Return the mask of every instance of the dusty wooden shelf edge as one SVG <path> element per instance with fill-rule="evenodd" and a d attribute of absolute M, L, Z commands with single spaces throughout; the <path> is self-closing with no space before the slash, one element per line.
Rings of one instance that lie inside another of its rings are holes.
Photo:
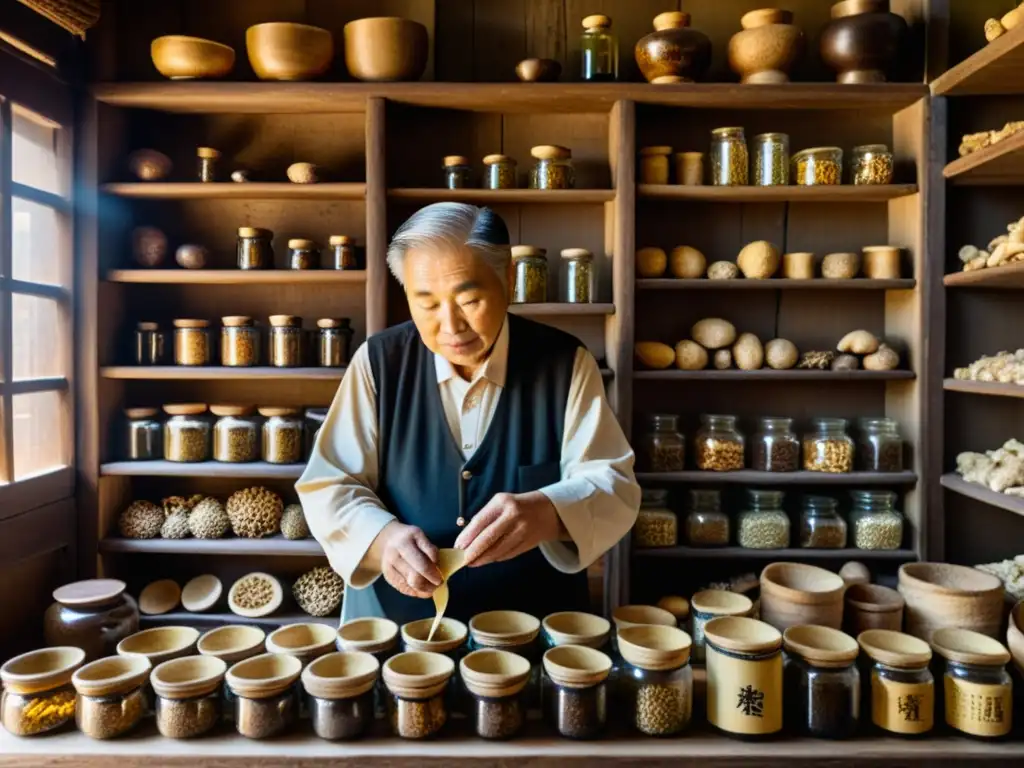
<path fill-rule="evenodd" d="M 1010 88 L 1000 87 L 996 88 L 988 87 L 986 77 L 989 66 L 996 63 L 1014 65 L 1024 62 L 1024 28 L 1018 27 L 1008 31 L 938 77 L 930 84 L 931 93 L 936 96 L 1005 95 L 1012 95 L 1024 92 L 1024 83 L 1018 78 L 995 77 L 1001 85 L 1010 84 Z M 1001 61 L 1012 56 L 1012 61 Z"/>
<path fill-rule="evenodd" d="M 687 557 L 698 559 L 792 559 L 796 560 L 815 559 L 862 559 L 907 561 L 918 559 L 914 551 L 906 549 L 892 550 L 864 550 L 853 548 L 831 549 L 793 548 L 761 550 L 731 546 L 718 548 L 708 547 L 677 546 L 662 548 L 635 548 L 631 551 L 634 557 L 653 558 Z"/>
<path fill-rule="evenodd" d="M 1020 184 L 1024 177 L 1016 172 L 1019 166 L 1015 166 L 1007 173 L 1000 173 L 999 163 L 1024 150 L 1024 132 L 1019 132 L 1001 141 L 948 163 L 943 170 L 943 176 L 953 184 L 964 185 L 1011 185 Z"/>
<path fill-rule="evenodd" d="M 679 370 L 655 370 L 635 371 L 634 378 L 640 380 L 683 381 L 769 380 L 790 381 L 889 381 L 912 380 L 916 377 L 914 372 L 905 370 L 877 371 L 856 370 L 852 371 L 798 370 L 793 369 L 783 370 L 760 369 L 748 371 L 732 369 L 723 370 L 704 369 L 695 371 Z"/>
<path fill-rule="evenodd" d="M 270 285 L 313 284 L 365 284 L 367 279 L 365 270 L 289 270 L 285 269 L 251 270 L 229 269 L 224 270 L 202 269 L 193 270 L 179 269 L 117 269 L 106 272 L 106 282 L 153 284 Z"/>
<path fill-rule="evenodd" d="M 345 373 L 346 368 L 324 368 L 316 367 L 282 368 L 265 366 L 249 367 L 201 366 L 126 366 L 105 366 L 100 369 L 101 377 L 111 379 L 138 380 L 315 380 L 340 381 Z"/>
<path fill-rule="evenodd" d="M 225 182 L 121 182 L 104 184 L 100 188 L 103 193 L 134 199 L 194 200 L 209 199 L 253 200 L 257 199 L 300 200 L 364 200 L 366 196 L 366 184 L 361 182 L 351 182 L 304 184 L 297 184 L 289 182 L 247 182 L 243 183 Z"/>
<path fill-rule="evenodd" d="M 884 202 L 917 193 L 918 189 L 914 184 L 873 185 L 838 185 L 759 187 L 755 186 L 712 186 L 708 185 L 692 186 L 683 185 L 637 184 L 637 196 L 646 199 L 702 201 L 716 202 Z"/>
<path fill-rule="evenodd" d="M 991 490 L 985 486 L 964 480 L 961 476 L 955 473 L 948 473 L 941 476 L 940 481 L 943 487 L 950 491 L 991 506 L 1011 512 L 1024 517 L 1024 498 L 1009 495 Z"/>
<path fill-rule="evenodd" d="M 291 479 L 297 479 L 305 468 L 305 464 L 289 464 L 279 465 L 262 462 L 242 463 L 235 464 L 210 461 L 193 463 L 173 462 L 162 460 L 152 461 L 119 461 L 100 464 L 100 474 L 104 476 L 140 476 L 201 477 Z"/>
<path fill-rule="evenodd" d="M 947 391 L 969 394 L 1017 398 L 1024 398 L 1024 385 L 1010 383 L 977 381 L 946 378 L 943 382 L 943 388 Z"/>
<path fill-rule="evenodd" d="M 962 271 L 946 274 L 943 278 L 943 282 L 946 287 L 1006 288 L 1024 288 L 1024 262 L 1018 262 L 1008 265 L 969 271 Z"/>
<path fill-rule="evenodd" d="M 689 279 L 673 278 L 640 278 L 636 280 L 637 290 L 913 290 L 916 286 L 916 279 L 870 279 L 866 278 L 844 279 L 788 279 L 784 278 L 756 279 L 741 278 L 724 280 L 715 280 L 704 278 Z"/>
<path fill-rule="evenodd" d="M 392 188 L 387 191 L 388 199 L 400 201 L 440 201 L 501 204 L 506 203 L 544 204 L 557 203 L 574 204 L 611 202 L 615 197 L 615 190 L 595 189 L 544 190 L 526 189 L 502 189 L 498 190 L 480 189 L 407 188 Z"/>
<path fill-rule="evenodd" d="M 900 486 L 911 485 L 917 482 L 918 478 L 916 473 L 909 471 L 888 473 L 874 472 L 832 473 L 803 471 L 791 472 L 768 472 L 753 470 L 742 470 L 727 472 L 719 472 L 695 470 L 688 470 L 679 472 L 637 472 L 636 476 L 638 480 L 656 483 L 685 483 L 730 484 L 738 483 L 775 486 L 788 485 L 822 485 L 855 487 L 864 485 L 879 486 Z"/>
<path fill-rule="evenodd" d="M 615 306 L 611 303 L 581 303 L 547 302 L 546 303 L 524 304 L 512 304 L 509 308 L 510 313 L 522 316 L 531 317 L 560 316 L 607 316 L 615 313 Z"/>
<path fill-rule="evenodd" d="M 212 555 L 255 555 L 324 556 L 323 549 L 315 539 L 289 540 L 280 535 L 265 538 L 253 539 L 233 537 L 216 539 L 187 538 L 183 539 L 136 539 L 116 537 L 109 537 L 99 542 L 99 551 L 105 553 L 154 553 Z"/>

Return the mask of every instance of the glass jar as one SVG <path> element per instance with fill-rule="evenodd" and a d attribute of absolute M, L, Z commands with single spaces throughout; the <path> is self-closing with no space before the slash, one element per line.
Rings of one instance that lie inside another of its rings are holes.
<path fill-rule="evenodd" d="M 531 155 L 536 161 L 531 171 L 529 185 L 531 189 L 572 189 L 575 185 L 575 177 L 570 148 L 554 145 L 540 145 L 531 148 Z"/>
<path fill-rule="evenodd" d="M 692 546 L 703 547 L 728 546 L 730 539 L 730 518 L 721 508 L 721 494 L 719 490 L 693 489 L 689 490 L 690 508 L 684 524 L 687 542 Z"/>
<path fill-rule="evenodd" d="M 607 677 L 597 683 L 585 686 L 571 685 L 566 681 L 560 682 L 547 673 L 545 678 L 551 682 L 545 688 L 544 711 L 545 719 L 558 734 L 566 738 L 585 740 L 597 738 L 606 730 L 609 693 Z"/>
<path fill-rule="evenodd" d="M 214 148 L 206 147 L 197 147 L 198 173 L 198 181 L 206 183 L 217 181 L 217 161 L 220 157 L 220 152 Z"/>
<path fill-rule="evenodd" d="M 221 318 L 222 325 L 220 351 L 221 365 L 229 367 L 248 367 L 258 365 L 259 361 L 260 341 L 259 329 L 255 325 L 252 317 L 242 316 L 226 316 Z"/>
<path fill-rule="evenodd" d="M 851 165 L 851 180 L 854 185 L 887 185 L 892 183 L 893 175 L 893 156 L 885 144 L 872 144 L 853 147 Z"/>
<path fill-rule="evenodd" d="M 669 183 L 669 159 L 672 153 L 672 146 L 649 146 L 640 149 L 640 165 L 639 169 L 640 183 L 649 184 L 659 184 L 664 185 Z"/>
<path fill-rule="evenodd" d="M 681 472 L 685 466 L 685 446 L 684 437 L 678 430 L 678 416 L 667 414 L 655 414 L 650 417 L 649 427 L 641 445 L 641 464 L 646 472 Z"/>
<path fill-rule="evenodd" d="M 370 688 L 359 695 L 343 698 L 322 698 L 312 695 L 308 697 L 309 716 L 315 733 L 318 737 L 327 740 L 349 740 L 359 738 L 367 732 L 374 720 L 374 704 L 373 683 Z"/>
<path fill-rule="evenodd" d="M 754 186 L 785 186 L 789 184 L 789 136 L 784 133 L 767 133 L 758 135 L 753 138 L 753 182 Z"/>
<path fill-rule="evenodd" d="M 445 188 L 450 189 L 457 189 L 468 188 L 471 184 L 471 170 L 470 163 L 467 157 L 463 156 L 445 156 L 443 162 Z"/>
<path fill-rule="evenodd" d="M 1005 667 L 1012 657 L 1003 644 L 986 635 L 966 629 L 945 628 L 934 631 L 931 642 L 936 654 L 943 659 L 943 699 L 946 724 L 952 729 L 977 738 L 989 739 L 1006 737 L 1011 731 L 1013 701 L 1012 680 Z"/>
<path fill-rule="evenodd" d="M 785 719 L 788 726 L 801 733 L 815 738 L 834 739 L 846 739 L 855 735 L 859 725 L 861 684 L 856 662 L 859 650 L 857 643 L 853 638 L 837 630 L 825 627 L 804 625 L 791 627 L 784 634 L 784 646 L 788 657 L 785 664 L 783 685 L 786 707 Z"/>
<path fill-rule="evenodd" d="M 186 699 L 168 698 L 159 695 L 155 696 L 155 719 L 159 733 L 165 738 L 184 739 L 197 737 L 206 734 L 221 722 L 223 698 L 219 684 L 215 691 Z"/>
<path fill-rule="evenodd" d="M 467 691 L 469 718 L 477 736 L 484 739 L 501 740 L 512 738 L 521 731 L 527 717 L 523 691 L 530 673 L 530 664 L 520 656 L 504 651 L 489 649 L 472 652 L 465 656 L 458 665 Z"/>
<path fill-rule="evenodd" d="M 864 418 L 859 421 L 859 438 L 856 449 L 858 470 L 874 472 L 901 472 L 903 468 L 903 443 L 898 431 L 898 424 L 894 419 L 882 417 L 878 418 Z"/>
<path fill-rule="evenodd" d="M 259 449 L 258 428 L 256 420 L 253 416 L 254 410 L 251 406 L 218 405 L 210 405 L 210 412 L 218 418 L 213 427 L 213 460 L 228 463 L 240 463 L 256 461 L 259 457 Z"/>
<path fill-rule="evenodd" d="M 269 364 L 274 367 L 298 367 L 302 365 L 302 335 L 301 320 L 298 316 L 280 315 L 271 315 L 269 319 L 270 327 L 269 350 Z"/>
<path fill-rule="evenodd" d="M 743 127 L 725 127 L 712 130 L 710 153 L 712 184 L 718 186 L 739 186 L 748 184 L 749 175 L 748 152 Z"/>
<path fill-rule="evenodd" d="M 707 717 L 710 724 L 727 734 L 753 738 L 769 736 L 780 732 L 783 720 L 783 686 L 782 639 L 777 629 L 763 622 L 743 617 L 728 616 L 716 618 L 708 622 L 705 628 L 706 657 Z"/>
<path fill-rule="evenodd" d="M 361 651 L 373 655 L 382 667 L 398 651 L 399 641 L 399 629 L 396 623 L 388 619 L 368 617 L 346 621 L 338 631 L 337 648 L 343 652 Z M 385 700 L 388 696 L 383 676 L 379 676 L 374 691 L 374 705 L 377 718 L 383 718 L 386 714 Z"/>
<path fill-rule="evenodd" d="M 309 408 L 305 410 L 305 423 L 304 427 L 305 441 L 305 457 L 308 459 L 312 452 L 315 441 L 320 429 L 325 421 L 328 409 L 324 408 Z"/>
<path fill-rule="evenodd" d="M 803 507 L 801 515 L 800 536 L 800 547 L 807 548 L 838 549 L 847 547 L 847 524 L 837 511 L 838 503 L 834 498 L 808 495 L 803 497 Z"/>
<path fill-rule="evenodd" d="M 618 42 L 611 28 L 612 21 L 608 16 L 600 14 L 585 16 L 582 22 L 584 30 L 581 37 L 581 80 L 588 82 L 616 81 L 618 73 Z"/>
<path fill-rule="evenodd" d="M 319 268 L 320 253 L 315 241 L 307 239 L 290 239 L 288 243 L 288 268 L 292 270 L 310 270 Z"/>
<path fill-rule="evenodd" d="M 592 252 L 582 248 L 568 248 L 561 251 L 561 256 L 565 264 L 565 275 L 563 300 L 568 303 L 592 303 L 595 299 L 595 276 Z"/>
<path fill-rule="evenodd" d="M 514 283 L 512 303 L 543 303 L 547 301 L 548 291 L 547 287 L 548 269 L 546 254 L 546 249 L 528 245 L 517 245 L 511 247 L 511 252 L 514 269 Z"/>
<path fill-rule="evenodd" d="M 689 724 L 692 717 L 693 682 L 692 669 L 688 662 L 679 668 L 668 670 L 651 670 L 625 662 L 619 676 L 628 702 L 628 716 L 636 730 L 649 736 L 669 736 L 682 732 Z"/>
<path fill-rule="evenodd" d="M 487 611 L 476 615 L 469 622 L 470 639 L 468 645 L 470 651 L 488 648 L 494 648 L 513 652 L 527 659 L 531 665 L 531 671 L 524 693 L 529 710 L 537 710 L 540 702 L 540 683 L 543 648 L 539 637 L 540 631 L 540 620 L 520 611 Z"/>
<path fill-rule="evenodd" d="M 297 408 L 262 407 L 257 410 L 265 420 L 262 429 L 262 461 L 273 464 L 294 464 L 302 461 L 303 441 L 303 430 L 302 411 Z"/>
<path fill-rule="evenodd" d="M 847 421 L 841 418 L 820 418 L 814 420 L 814 431 L 803 435 L 803 462 L 805 470 L 810 471 L 832 473 L 848 473 L 853 471 L 854 455 L 854 443 L 846 433 Z"/>
<path fill-rule="evenodd" d="M 369 654 L 361 652 L 328 653 L 311 662 L 303 671 L 301 678 L 303 688 L 306 692 L 309 716 L 316 736 L 328 740 L 349 740 L 359 738 L 368 731 L 375 719 L 374 704 L 374 688 L 379 676 L 379 663 Z"/>
<path fill-rule="evenodd" d="M 234 691 L 234 723 L 239 734 L 251 739 L 266 739 L 287 731 L 298 719 L 299 702 L 298 689 L 293 683 L 284 690 L 265 698 L 251 698 Z"/>
<path fill-rule="evenodd" d="M 115 738 L 129 732 L 138 725 L 146 711 L 146 696 L 141 685 L 126 693 L 121 693 L 104 696 L 90 696 L 79 693 L 75 705 L 75 719 L 78 730 L 93 739 L 105 740 Z"/>
<path fill-rule="evenodd" d="M 177 319 L 173 321 L 174 329 L 174 360 L 176 365 L 189 366 L 201 366 L 210 365 L 211 355 L 209 332 L 209 321 L 198 319 Z"/>
<path fill-rule="evenodd" d="M 274 257 L 272 245 L 273 232 L 267 229 L 251 227 L 240 227 L 237 233 L 236 255 L 238 268 L 242 270 L 255 270 L 272 268 L 274 263 Z"/>
<path fill-rule="evenodd" d="M 737 544 L 742 547 L 752 549 L 783 549 L 788 547 L 790 542 L 790 521 L 782 506 L 785 492 L 779 491 L 748 489 L 749 507 L 741 512 L 738 519 Z"/>
<path fill-rule="evenodd" d="M 454 665 L 454 670 L 445 694 L 449 713 L 464 715 L 468 710 L 468 694 L 461 678 L 460 662 L 467 653 L 468 626 L 459 621 L 444 616 L 440 622 L 431 640 L 427 641 L 434 619 L 430 618 L 409 622 L 401 627 L 401 651 L 426 651 L 441 654 L 451 659 Z"/>
<path fill-rule="evenodd" d="M 855 490 L 850 492 L 853 503 L 850 515 L 851 524 L 853 531 L 853 546 L 859 549 L 870 550 L 895 550 L 900 548 L 903 540 L 904 517 L 894 508 L 897 496 L 895 492 L 884 490 Z"/>
<path fill-rule="evenodd" d="M 169 416 L 164 425 L 164 458 L 169 461 L 191 463 L 206 461 L 210 459 L 210 447 L 211 429 L 209 420 L 205 416 L 207 408 L 204 404 L 163 405 L 164 412 Z"/>
<path fill-rule="evenodd" d="M 64 646 L 31 651 L 6 661 L 0 669 L 0 679 L 3 683 L 3 690 L 0 694 L 0 722 L 8 732 L 16 736 L 33 736 L 51 731 L 71 721 L 75 715 L 76 692 L 71 683 L 73 674 L 83 663 L 86 655 L 84 650 L 76 647 Z"/>
<path fill-rule="evenodd" d="M 455 667 L 451 660 L 438 654 L 427 652 L 404 652 L 394 656 L 383 665 L 383 678 L 387 687 L 386 707 L 392 732 L 397 737 L 408 739 L 423 739 L 436 735 L 444 726 L 449 718 L 444 693 Z"/>
<path fill-rule="evenodd" d="M 793 155 L 792 162 L 792 171 L 796 185 L 806 186 L 825 185 L 841 185 L 842 173 L 842 150 L 837 147 L 818 147 L 803 150 Z"/>
<path fill-rule="evenodd" d="M 331 249 L 331 268 L 335 270 L 355 270 L 360 269 L 357 250 L 354 238 L 346 235 L 331 235 L 328 242 Z"/>
<path fill-rule="evenodd" d="M 887 735 L 918 736 L 931 732 L 934 723 L 935 693 L 934 679 L 928 665 L 933 653 L 928 643 L 918 638 L 903 633 L 888 630 L 870 629 L 857 636 L 862 652 L 865 710 L 869 704 L 871 723 Z"/>
<path fill-rule="evenodd" d="M 349 318 L 322 318 L 317 320 L 318 331 L 317 335 L 318 365 L 322 367 L 329 367 L 340 368 L 348 364 L 352 335 Z"/>
<path fill-rule="evenodd" d="M 642 501 L 632 533 L 632 544 L 638 548 L 674 547 L 678 542 L 677 519 L 675 514 L 668 509 L 667 503 L 668 491 L 660 489 L 646 489 L 642 489 Z"/>
<path fill-rule="evenodd" d="M 125 448 L 125 458 L 129 460 L 154 460 L 162 458 L 162 424 L 158 417 L 158 408 L 129 408 L 124 411 L 126 417 Z"/>
<path fill-rule="evenodd" d="M 736 427 L 737 417 L 732 415 L 720 415 L 702 414 L 700 417 L 701 425 L 695 437 L 696 461 L 698 469 L 708 471 L 725 471 L 742 470 L 744 466 L 745 439 Z"/>
<path fill-rule="evenodd" d="M 746 595 L 724 590 L 710 589 L 698 592 L 693 595 L 690 602 L 690 624 L 692 644 L 692 658 L 695 663 L 702 665 L 705 661 L 705 627 L 710 620 L 722 616 L 750 616 L 753 612 L 753 603 Z"/>
<path fill-rule="evenodd" d="M 163 365 L 166 351 L 166 334 L 160 330 L 158 323 L 152 322 L 139 322 L 136 327 L 135 334 L 135 361 L 137 365 Z"/>
<path fill-rule="evenodd" d="M 488 189 L 512 189 L 517 187 L 516 170 L 516 162 L 514 158 L 503 154 L 492 154 L 484 157 L 483 162 L 485 169 L 483 188 Z"/>
<path fill-rule="evenodd" d="M 61 586 L 53 592 L 54 601 L 43 615 L 44 641 L 49 646 L 74 646 L 86 651 L 86 660 L 91 661 L 115 654 L 120 641 L 139 631 L 139 611 L 135 600 L 126 591 L 126 583 L 113 579 L 91 579 Z"/>
<path fill-rule="evenodd" d="M 782 417 L 764 417 L 759 420 L 759 432 L 754 436 L 753 451 L 753 469 L 760 471 L 775 472 L 791 472 L 800 469 L 800 443 L 792 428 L 793 419 Z"/>

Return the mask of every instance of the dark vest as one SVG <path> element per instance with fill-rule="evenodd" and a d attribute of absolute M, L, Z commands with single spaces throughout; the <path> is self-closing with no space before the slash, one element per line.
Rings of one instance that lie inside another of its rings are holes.
<path fill-rule="evenodd" d="M 387 509 L 402 522 L 420 527 L 438 548 L 451 547 L 461 530 L 456 522 L 460 514 L 468 521 L 497 493 L 534 491 L 560 480 L 560 458 L 568 396 L 579 340 L 556 329 L 510 315 L 507 377 L 492 422 L 473 456 L 466 462 L 448 426 L 440 396 L 433 353 L 425 347 L 411 321 L 369 338 L 368 353 L 377 393 L 379 452 L 379 479 L 377 494 Z M 451 596 L 447 615 L 466 621 L 478 612 L 500 609 L 522 610 L 540 617 L 558 610 L 586 610 L 588 606 L 586 573 L 564 574 L 552 568 L 538 548 L 509 561 L 460 570 L 449 581 Z M 399 623 L 434 615 L 433 601 L 405 597 L 380 578 L 373 586 L 387 616 Z"/>

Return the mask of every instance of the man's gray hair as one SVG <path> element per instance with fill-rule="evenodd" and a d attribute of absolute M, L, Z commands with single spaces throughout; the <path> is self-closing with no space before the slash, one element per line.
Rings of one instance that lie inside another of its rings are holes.
<path fill-rule="evenodd" d="M 506 224 L 500 216 L 490 209 L 461 203 L 443 202 L 429 205 L 419 210 L 399 227 L 387 251 L 388 266 L 399 283 L 404 285 L 403 264 L 406 253 L 413 248 L 436 248 L 446 245 L 456 248 L 467 247 L 476 255 L 484 260 L 496 273 L 507 293 L 507 278 L 511 255 L 510 239 Z"/>

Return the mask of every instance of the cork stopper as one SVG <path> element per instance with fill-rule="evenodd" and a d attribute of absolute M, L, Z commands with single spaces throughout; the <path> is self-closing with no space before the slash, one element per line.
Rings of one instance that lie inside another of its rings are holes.
<path fill-rule="evenodd" d="M 669 29 L 684 28 L 690 26 L 691 17 L 689 13 L 683 12 L 665 12 L 656 16 L 653 21 L 654 28 L 658 31 Z"/>
<path fill-rule="evenodd" d="M 567 248 L 561 250 L 560 254 L 562 259 L 571 260 L 579 260 L 588 261 L 592 259 L 593 255 L 589 250 L 582 248 Z"/>
<path fill-rule="evenodd" d="M 247 405 L 240 405 L 218 404 L 209 406 L 209 410 L 213 415 L 218 416 L 238 417 L 251 415 L 254 411 L 254 407 Z"/>
<path fill-rule="evenodd" d="M 650 146 L 641 148 L 639 154 L 642 156 L 658 156 L 662 155 L 667 156 L 672 153 L 672 146 Z"/>
<path fill-rule="evenodd" d="M 172 416 L 177 416 L 200 415 L 205 413 L 207 409 L 206 404 L 194 403 L 188 403 L 186 404 L 165 404 L 163 407 L 164 412 Z"/>
<path fill-rule="evenodd" d="M 582 26 L 586 29 L 605 28 L 610 27 L 612 22 L 609 16 L 601 14 L 594 14 L 583 17 Z"/>
<path fill-rule="evenodd" d="M 347 235 L 333 235 L 329 237 L 329 245 L 333 246 L 348 245 L 354 244 L 354 238 Z"/>
<path fill-rule="evenodd" d="M 539 160 L 563 160 L 571 158 L 571 150 L 566 147 L 558 145 L 539 145 L 531 148 L 531 156 Z"/>
<path fill-rule="evenodd" d="M 221 153 L 216 149 L 209 147 L 197 147 L 197 157 L 204 159 L 215 159 L 219 158 Z"/>
<path fill-rule="evenodd" d="M 226 316 L 221 318 L 222 325 L 226 327 L 242 327 L 253 326 L 254 322 L 252 317 L 246 316 Z"/>
<path fill-rule="evenodd" d="M 349 318 L 321 318 L 316 321 L 317 327 L 323 329 L 335 329 L 349 326 L 350 322 Z"/>
<path fill-rule="evenodd" d="M 295 416 L 301 415 L 301 409 L 292 407 L 268 407 L 264 406 L 257 409 L 258 413 L 264 417 L 272 417 Z"/>
<path fill-rule="evenodd" d="M 530 258 L 546 258 L 546 249 L 530 245 L 516 245 L 511 247 L 511 255 L 513 259 Z"/>
<path fill-rule="evenodd" d="M 148 321 L 145 321 L 137 323 L 137 330 L 142 331 L 155 331 L 159 330 L 159 324 L 155 322 Z"/>
<path fill-rule="evenodd" d="M 1004 645 L 997 640 L 977 632 L 965 629 L 953 628 L 944 628 L 934 631 L 931 643 L 934 652 L 951 662 L 983 666 L 1004 666 L 1010 661 L 1011 655 Z"/>
<path fill-rule="evenodd" d="M 778 650 L 782 644 L 782 635 L 777 629 L 764 622 L 750 618 L 733 616 L 725 616 L 713 619 L 705 625 L 705 635 L 708 642 L 727 651 L 748 654 L 759 654 L 768 653 Z"/>
<path fill-rule="evenodd" d="M 287 247 L 291 249 L 297 249 L 301 250 L 316 249 L 317 245 L 315 241 L 307 239 L 289 239 L 287 245 Z"/>
<path fill-rule="evenodd" d="M 271 315 L 268 319 L 271 326 L 276 327 L 301 327 L 301 320 L 298 316 L 284 315 Z"/>
<path fill-rule="evenodd" d="M 504 154 L 489 154 L 483 158 L 482 162 L 486 165 L 490 165 L 500 163 L 515 163 L 515 160 L 511 156 Z"/>
<path fill-rule="evenodd" d="M 272 237 L 272 231 L 267 229 L 252 227 L 240 227 L 238 230 L 238 237 L 248 238 L 261 237 Z"/>
<path fill-rule="evenodd" d="M 451 155 L 449 156 L 445 156 L 443 160 L 443 164 L 445 167 L 470 165 L 468 157 L 457 155 Z"/>
<path fill-rule="evenodd" d="M 153 418 L 157 416 L 159 412 L 158 408 L 146 407 L 139 407 L 137 408 L 125 408 L 124 412 L 127 418 L 132 419 L 140 419 Z"/>
<path fill-rule="evenodd" d="M 874 629 L 862 632 L 857 639 L 859 645 L 865 654 L 877 662 L 895 668 L 919 668 L 928 664 L 932 656 L 932 650 L 928 643 L 916 637 L 900 632 L 888 630 Z"/>
<path fill-rule="evenodd" d="M 829 627 L 813 625 L 799 625 L 787 628 L 783 635 L 783 644 L 787 653 L 801 657 L 815 666 L 829 668 L 845 667 L 855 661 L 859 653 L 859 646 L 854 638 L 843 632 Z"/>
<path fill-rule="evenodd" d="M 176 319 L 172 322 L 175 328 L 184 329 L 199 329 L 208 328 L 210 324 L 209 320 L 197 319 Z"/>

